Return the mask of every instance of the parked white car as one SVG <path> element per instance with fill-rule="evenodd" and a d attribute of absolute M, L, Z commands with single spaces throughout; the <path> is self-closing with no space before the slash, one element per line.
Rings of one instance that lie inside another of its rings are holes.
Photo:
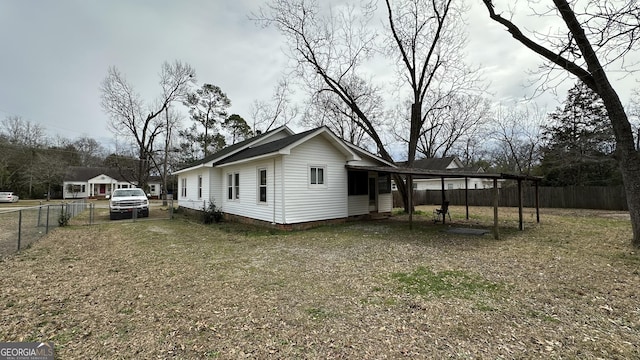
<path fill-rule="evenodd" d="M 18 196 L 13 194 L 13 192 L 9 191 L 0 191 L 0 202 L 7 203 L 13 203 L 18 202 L 19 198 Z"/>
<path fill-rule="evenodd" d="M 113 220 L 125 217 L 132 217 L 135 210 L 137 217 L 149 217 L 149 201 L 147 196 L 143 190 L 138 188 L 129 188 L 127 189 L 115 189 L 109 198 L 110 219 Z"/>

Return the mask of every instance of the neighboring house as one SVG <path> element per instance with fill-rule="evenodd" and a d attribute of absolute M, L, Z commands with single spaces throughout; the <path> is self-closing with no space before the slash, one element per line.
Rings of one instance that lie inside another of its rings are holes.
<path fill-rule="evenodd" d="M 284 126 L 226 148 L 174 173 L 178 176 L 178 203 L 180 207 L 196 210 L 207 208 L 211 202 L 229 218 L 241 221 L 263 222 L 286 228 L 303 227 L 310 224 L 378 214 L 389 214 L 392 209 L 392 200 L 390 174 L 365 170 L 349 169 L 345 166 L 375 166 L 394 167 L 394 165 L 339 138 L 326 128 L 322 127 L 296 134 Z"/>
<path fill-rule="evenodd" d="M 126 188 L 137 187 L 136 182 L 128 181 L 119 169 L 113 168 L 85 167 L 69 167 L 65 175 L 63 182 L 63 199 L 90 198 L 103 198 L 111 194 L 113 190 L 120 188 Z M 149 189 L 154 191 L 147 191 L 152 196 L 159 196 L 161 186 L 158 177 L 151 177 L 149 181 Z"/>
<path fill-rule="evenodd" d="M 457 157 L 453 156 L 440 158 L 427 158 L 415 160 L 412 167 L 414 168 L 438 171 L 444 171 L 469 172 L 469 177 L 465 179 L 460 177 L 444 178 L 444 182 L 445 190 L 456 189 L 478 189 L 493 188 L 493 179 L 472 178 L 474 173 L 485 173 L 484 169 L 480 167 L 466 168 Z M 413 179 L 413 186 L 414 190 L 442 190 L 442 180 L 440 177 L 422 178 L 416 175 Z M 499 188 L 504 180 L 500 179 L 498 183 Z M 393 190 L 397 190 L 395 183 L 392 184 Z"/>

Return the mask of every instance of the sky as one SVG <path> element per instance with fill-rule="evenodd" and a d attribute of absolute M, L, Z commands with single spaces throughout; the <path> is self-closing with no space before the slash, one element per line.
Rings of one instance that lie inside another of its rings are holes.
<path fill-rule="evenodd" d="M 276 30 L 258 26 L 248 17 L 263 1 L 241 0 L 105 0 L 0 0 L 0 119 L 10 116 L 17 116 L 44 127 L 48 134 L 72 139 L 87 135 L 107 144 L 113 137 L 107 126 L 108 118 L 101 108 L 99 87 L 110 66 L 116 66 L 148 103 L 159 94 L 158 76 L 162 62 L 178 60 L 190 64 L 196 71 L 198 84 L 211 83 L 220 87 L 231 100 L 230 114 L 237 113 L 249 121 L 252 103 L 257 100 L 268 100 L 286 68 L 285 43 Z M 468 61 L 480 66 L 490 84 L 491 100 L 496 103 L 507 104 L 533 94 L 534 88 L 524 86 L 532 79 L 527 71 L 535 69 L 541 61 L 539 57 L 515 42 L 503 28 L 490 20 L 479 0 L 470 3 Z M 534 100 L 550 111 L 562 101 L 572 82 L 561 84 L 557 95 L 546 93 Z M 612 79 L 624 103 L 629 100 L 632 87 L 639 87 L 635 77 Z M 545 19 L 524 17 L 524 25 L 538 26 Z"/>

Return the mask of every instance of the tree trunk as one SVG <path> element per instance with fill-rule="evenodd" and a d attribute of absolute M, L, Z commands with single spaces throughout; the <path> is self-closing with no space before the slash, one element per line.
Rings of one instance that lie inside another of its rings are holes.
<path fill-rule="evenodd" d="M 640 155 L 636 149 L 632 130 L 626 114 L 618 96 L 608 83 L 608 80 L 601 88 L 600 96 L 605 104 L 614 132 L 616 140 L 616 156 L 622 175 L 630 215 L 633 234 L 632 245 L 635 247 L 640 247 Z"/>

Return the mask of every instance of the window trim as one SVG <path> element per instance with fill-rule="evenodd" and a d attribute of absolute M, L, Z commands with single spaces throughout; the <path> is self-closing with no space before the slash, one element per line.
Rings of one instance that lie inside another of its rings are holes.
<path fill-rule="evenodd" d="M 200 173 L 198 176 L 198 198 L 199 200 L 202 199 L 202 193 L 203 177 Z"/>

